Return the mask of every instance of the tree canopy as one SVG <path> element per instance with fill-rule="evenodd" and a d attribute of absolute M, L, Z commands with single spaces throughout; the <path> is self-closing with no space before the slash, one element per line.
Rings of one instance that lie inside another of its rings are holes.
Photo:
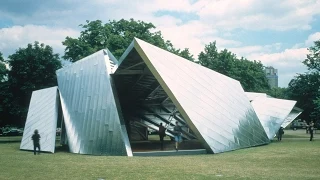
<path fill-rule="evenodd" d="M 269 90 L 265 92 L 272 97 L 277 98 L 283 99 L 287 99 L 289 98 L 287 92 L 288 91 L 287 88 L 279 87 L 274 87 Z"/>
<path fill-rule="evenodd" d="M 26 48 L 19 48 L 14 54 L 10 55 L 8 60 L 5 62 L 9 64 L 10 70 L 8 73 L 8 81 L 0 83 L 1 88 L 0 93 L 4 97 L 2 105 L 1 117 L 7 117 L 7 119 L 10 119 L 10 124 L 23 125 L 27 114 L 28 104 L 29 106 L 32 91 L 57 85 L 55 71 L 61 67 L 61 63 L 58 54 L 54 54 L 52 48 L 49 46 L 36 42 L 33 44 L 28 44 Z"/>
<path fill-rule="evenodd" d="M 62 42 L 65 47 L 66 45 L 65 52 L 63 58 L 72 62 L 74 62 L 95 52 L 102 49 L 107 48 L 111 51 L 116 58 L 119 58 L 130 44 L 135 36 L 136 37 L 152 44 L 159 47 L 174 53 L 192 61 L 194 60 L 193 55 L 192 56 L 187 48 L 183 50 L 178 49 L 174 48 L 171 42 L 164 40 L 160 31 L 155 31 L 155 27 L 152 23 L 148 23 L 141 21 L 135 21 L 134 19 L 126 20 L 122 19 L 118 21 L 114 20 L 104 24 L 100 20 L 92 21 L 86 21 L 86 24 L 81 24 L 82 30 L 78 38 L 66 37 L 66 39 Z"/>
<path fill-rule="evenodd" d="M 264 72 L 264 68 L 263 64 L 259 61 L 249 61 L 248 59 L 241 57 L 240 59 L 233 53 L 225 49 L 219 52 L 216 46 L 216 42 L 212 42 L 205 46 L 205 49 L 199 54 L 198 58 L 199 62 L 198 63 L 204 66 L 234 79 L 239 80 L 243 87 L 245 91 L 260 92 L 264 92 L 270 89 L 267 79 Z"/>
<path fill-rule="evenodd" d="M 295 78 L 290 81 L 288 88 L 288 96 L 292 99 L 297 101 L 297 106 L 303 109 L 305 111 L 301 114 L 301 118 L 308 121 L 312 120 L 315 121 L 319 120 L 320 112 L 320 105 L 319 101 L 320 97 L 320 61 L 319 54 L 320 44 L 320 40 L 314 42 L 314 46 L 309 48 L 309 53 L 303 63 L 308 67 L 309 71 L 303 74 L 298 74 Z"/>
<path fill-rule="evenodd" d="M 7 74 L 7 69 L 4 63 L 4 60 L 2 56 L 2 54 L 0 51 L 0 82 L 4 81 Z"/>
<path fill-rule="evenodd" d="M 309 52 L 306 59 L 302 62 L 308 67 L 309 70 L 320 71 L 320 40 L 314 42 L 314 46 L 310 46 L 312 47 L 308 48 Z"/>

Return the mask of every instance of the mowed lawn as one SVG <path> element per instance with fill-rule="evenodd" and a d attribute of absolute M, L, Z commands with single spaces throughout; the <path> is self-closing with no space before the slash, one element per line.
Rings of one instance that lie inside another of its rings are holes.
<path fill-rule="evenodd" d="M 286 130 L 282 142 L 274 141 L 268 145 L 238 150 L 230 152 L 216 154 L 181 156 L 143 157 L 98 156 L 81 155 L 58 151 L 55 154 L 45 153 L 35 156 L 29 151 L 20 151 L 19 148 L 21 137 L 0 137 L 0 179 L 12 179 L 16 180 L 27 179 L 83 179 L 87 180 L 108 179 L 320 179 L 320 134 L 315 134 L 315 141 L 309 142 L 308 137 L 303 130 L 294 131 L 290 130 Z"/>

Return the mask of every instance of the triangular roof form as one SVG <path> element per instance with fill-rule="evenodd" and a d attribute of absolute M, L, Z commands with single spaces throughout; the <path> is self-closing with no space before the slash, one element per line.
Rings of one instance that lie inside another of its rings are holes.
<path fill-rule="evenodd" d="M 260 120 L 269 139 L 272 140 L 287 117 L 294 107 L 296 103 L 296 101 L 280 99 L 269 97 L 258 96 L 253 99 L 250 99 L 252 105 Z"/>
<path fill-rule="evenodd" d="M 303 110 L 297 107 L 294 107 L 284 121 L 281 126 L 281 127 L 285 128 L 286 127 L 297 117 L 303 112 Z"/>
<path fill-rule="evenodd" d="M 137 52 L 147 66 L 152 75 L 157 79 L 161 86 L 170 98 L 199 140 L 201 140 L 209 152 L 217 153 L 269 143 L 269 140 L 255 112 L 238 81 L 180 57 L 136 38 L 132 43 L 119 61 L 119 66 L 114 75 L 120 74 L 122 70 L 122 65 L 129 61 L 128 54 L 133 51 Z"/>

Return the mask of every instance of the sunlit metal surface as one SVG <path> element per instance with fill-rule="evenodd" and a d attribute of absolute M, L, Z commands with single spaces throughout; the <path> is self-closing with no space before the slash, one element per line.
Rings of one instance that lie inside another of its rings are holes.
<path fill-rule="evenodd" d="M 119 83 L 116 82 L 119 90 L 126 88 L 133 89 L 139 87 L 151 90 L 142 93 L 144 98 L 141 102 L 151 104 L 152 101 L 159 105 L 159 99 L 163 100 L 162 98 L 170 100 L 177 109 L 176 110 L 191 129 L 197 138 L 202 141 L 207 151 L 217 153 L 269 143 L 269 140 L 261 124 L 239 82 L 235 80 L 211 70 L 149 44 L 138 39 L 135 39 L 126 55 L 120 58 L 119 62 L 119 66 L 114 75 L 119 79 Z M 166 95 L 158 98 L 150 99 L 146 98 L 146 94 L 152 94 L 153 90 L 158 92 L 159 88 Z M 126 79 L 121 79 L 121 75 L 127 75 L 127 80 L 134 83 L 128 83 L 122 86 L 120 79 L 124 81 Z M 121 94 L 128 95 L 129 93 L 122 90 Z M 163 121 L 170 118 L 163 118 L 157 117 Z M 131 100 L 134 102 L 138 103 L 140 100 Z M 144 112 L 143 118 L 147 115 Z M 138 78 L 132 78 L 133 75 Z M 144 78 L 144 82 L 140 80 Z M 172 115 L 175 112 L 171 111 Z M 141 94 L 134 94 L 138 96 Z M 159 125 L 155 123 L 152 125 Z M 139 85 L 144 84 L 144 86 Z"/>
<path fill-rule="evenodd" d="M 25 150 L 33 150 L 33 142 L 31 138 L 33 134 L 35 129 L 38 129 L 39 133 L 41 137 L 40 141 L 41 151 L 50 152 L 54 153 L 55 149 L 56 132 L 58 113 L 58 106 L 57 87 L 48 88 L 39 90 L 33 92 L 30 103 L 26 122 L 22 139 L 20 146 L 20 149 Z"/>
<path fill-rule="evenodd" d="M 262 97 L 267 98 L 267 94 L 266 93 L 262 93 L 250 92 L 245 92 L 246 95 L 250 101 L 258 97 Z"/>
<path fill-rule="evenodd" d="M 68 142 L 70 151 L 74 153 L 100 155 L 123 155 L 132 156 L 132 152 L 124 122 L 117 108 L 115 91 L 113 93 L 113 83 L 110 74 L 117 67 L 117 63 L 114 57 L 106 50 L 102 50 L 57 71 L 57 76 L 61 102 Z"/>
<path fill-rule="evenodd" d="M 268 97 L 258 96 L 255 98 L 250 100 L 253 107 L 260 120 L 263 127 L 270 140 L 272 140 L 282 124 L 293 108 L 296 102 L 297 101 L 287 100 Z"/>
<path fill-rule="evenodd" d="M 299 108 L 296 107 L 295 106 L 286 118 L 282 124 L 281 127 L 285 128 L 286 127 L 297 117 L 301 114 L 303 110 Z"/>

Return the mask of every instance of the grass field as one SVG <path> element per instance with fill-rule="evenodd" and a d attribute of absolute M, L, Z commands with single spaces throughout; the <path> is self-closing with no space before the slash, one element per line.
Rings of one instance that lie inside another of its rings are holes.
<path fill-rule="evenodd" d="M 225 153 L 215 154 L 184 156 L 146 157 L 93 156 L 73 154 L 66 152 L 59 151 L 54 154 L 43 153 L 39 156 L 34 156 L 32 152 L 19 150 L 20 141 L 21 137 L 0 137 L 0 179 L 12 179 L 16 180 L 25 179 L 83 179 L 87 180 L 108 179 L 320 179 L 320 173 L 319 169 L 320 161 L 320 134 L 315 134 L 315 141 L 309 142 L 308 137 L 303 130 L 294 131 L 286 129 L 282 142 L 274 141 L 268 145 L 257 147 L 243 149 Z"/>

